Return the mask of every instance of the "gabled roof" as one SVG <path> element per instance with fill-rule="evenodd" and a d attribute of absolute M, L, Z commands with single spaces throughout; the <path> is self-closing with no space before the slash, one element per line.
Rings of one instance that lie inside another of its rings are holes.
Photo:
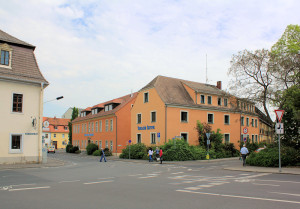
<path fill-rule="evenodd" d="M 98 118 L 96 117 L 101 117 L 114 114 L 123 107 L 129 102 L 133 100 L 132 99 L 136 98 L 136 97 L 138 93 L 137 92 L 132 94 L 131 94 L 115 99 L 102 103 L 96 105 L 92 107 L 93 108 L 89 107 L 90 109 L 95 108 L 98 106 L 102 107 L 102 105 L 114 103 L 119 103 L 119 105 L 113 109 L 109 111 L 104 111 L 104 109 L 103 109 L 99 112 L 96 114 L 90 114 L 84 117 L 78 117 L 72 121 L 74 123 L 87 120 L 89 119 Z"/>
<path fill-rule="evenodd" d="M 174 104 L 189 105 L 193 105 L 195 104 L 193 100 L 189 94 L 184 86 L 184 84 L 191 88 L 195 91 L 197 92 L 201 92 L 210 94 L 221 95 L 227 94 L 226 92 L 219 89 L 215 86 L 207 84 L 199 83 L 180 79 L 167 77 L 163 76 L 158 76 L 155 78 L 148 84 L 140 90 L 140 92 L 151 88 L 155 88 L 157 91 L 162 100 L 165 104 Z"/>
<path fill-rule="evenodd" d="M 40 70 L 35 57 L 34 52 L 35 46 L 31 45 L 12 36 L 0 30 L 0 45 L 6 44 L 10 47 L 12 51 L 11 64 L 11 69 L 0 65 L 0 78 L 8 80 L 12 80 L 19 81 L 34 83 L 44 83 L 45 86 L 49 85 L 48 81 L 44 78 Z"/>
<path fill-rule="evenodd" d="M 46 121 L 48 121 L 50 125 L 59 126 L 68 126 L 68 121 L 69 123 L 70 119 L 58 118 L 54 117 L 54 118 L 47 117 L 43 117 L 43 122 Z"/>

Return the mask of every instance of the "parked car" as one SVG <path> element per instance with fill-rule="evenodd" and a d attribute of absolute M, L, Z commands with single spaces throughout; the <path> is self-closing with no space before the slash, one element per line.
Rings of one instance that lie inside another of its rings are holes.
<path fill-rule="evenodd" d="M 261 152 L 259 151 L 266 149 L 263 147 L 261 148 L 259 148 L 254 151 L 256 153 Z"/>
<path fill-rule="evenodd" d="M 55 153 L 55 146 L 51 145 L 53 146 L 49 146 L 48 149 L 48 153 L 51 152 Z"/>

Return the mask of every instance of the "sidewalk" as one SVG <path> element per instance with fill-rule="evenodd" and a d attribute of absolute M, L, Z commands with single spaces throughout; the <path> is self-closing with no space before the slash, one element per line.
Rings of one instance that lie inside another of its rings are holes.
<path fill-rule="evenodd" d="M 35 168 L 52 167 L 59 167 L 65 165 L 65 162 L 52 158 L 48 158 L 47 161 L 47 163 L 42 164 L 37 163 L 23 164 L 0 164 L 0 171 L 3 170 L 12 169 L 29 168 Z"/>
<path fill-rule="evenodd" d="M 265 167 L 247 166 L 243 167 L 242 164 L 241 166 L 229 167 L 224 168 L 224 170 L 242 171 L 251 172 L 255 172 L 270 173 L 283 174 L 287 174 L 300 175 L 300 168 L 294 167 L 285 167 L 281 168 L 281 172 L 279 172 L 279 168 L 277 166 L 276 168 L 272 167 Z"/>

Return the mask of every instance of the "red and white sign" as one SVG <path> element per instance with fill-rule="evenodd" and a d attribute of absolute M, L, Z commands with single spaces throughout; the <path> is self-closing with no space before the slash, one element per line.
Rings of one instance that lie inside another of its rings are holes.
<path fill-rule="evenodd" d="M 248 132 L 248 128 L 246 127 L 244 128 L 243 129 L 243 134 L 247 134 Z"/>
<path fill-rule="evenodd" d="M 281 122 L 284 112 L 284 110 L 275 110 L 276 116 L 278 120 L 279 124 Z"/>

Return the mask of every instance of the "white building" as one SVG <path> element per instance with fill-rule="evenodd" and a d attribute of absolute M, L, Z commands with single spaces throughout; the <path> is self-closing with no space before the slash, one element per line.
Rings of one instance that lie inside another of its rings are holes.
<path fill-rule="evenodd" d="M 23 163 L 40 163 L 42 160 L 42 130 L 43 96 L 44 88 L 49 84 L 40 71 L 34 54 L 35 46 L 32 45 L 18 39 L 0 30 L 0 93 L 1 97 L 0 104 L 0 164 Z"/>

